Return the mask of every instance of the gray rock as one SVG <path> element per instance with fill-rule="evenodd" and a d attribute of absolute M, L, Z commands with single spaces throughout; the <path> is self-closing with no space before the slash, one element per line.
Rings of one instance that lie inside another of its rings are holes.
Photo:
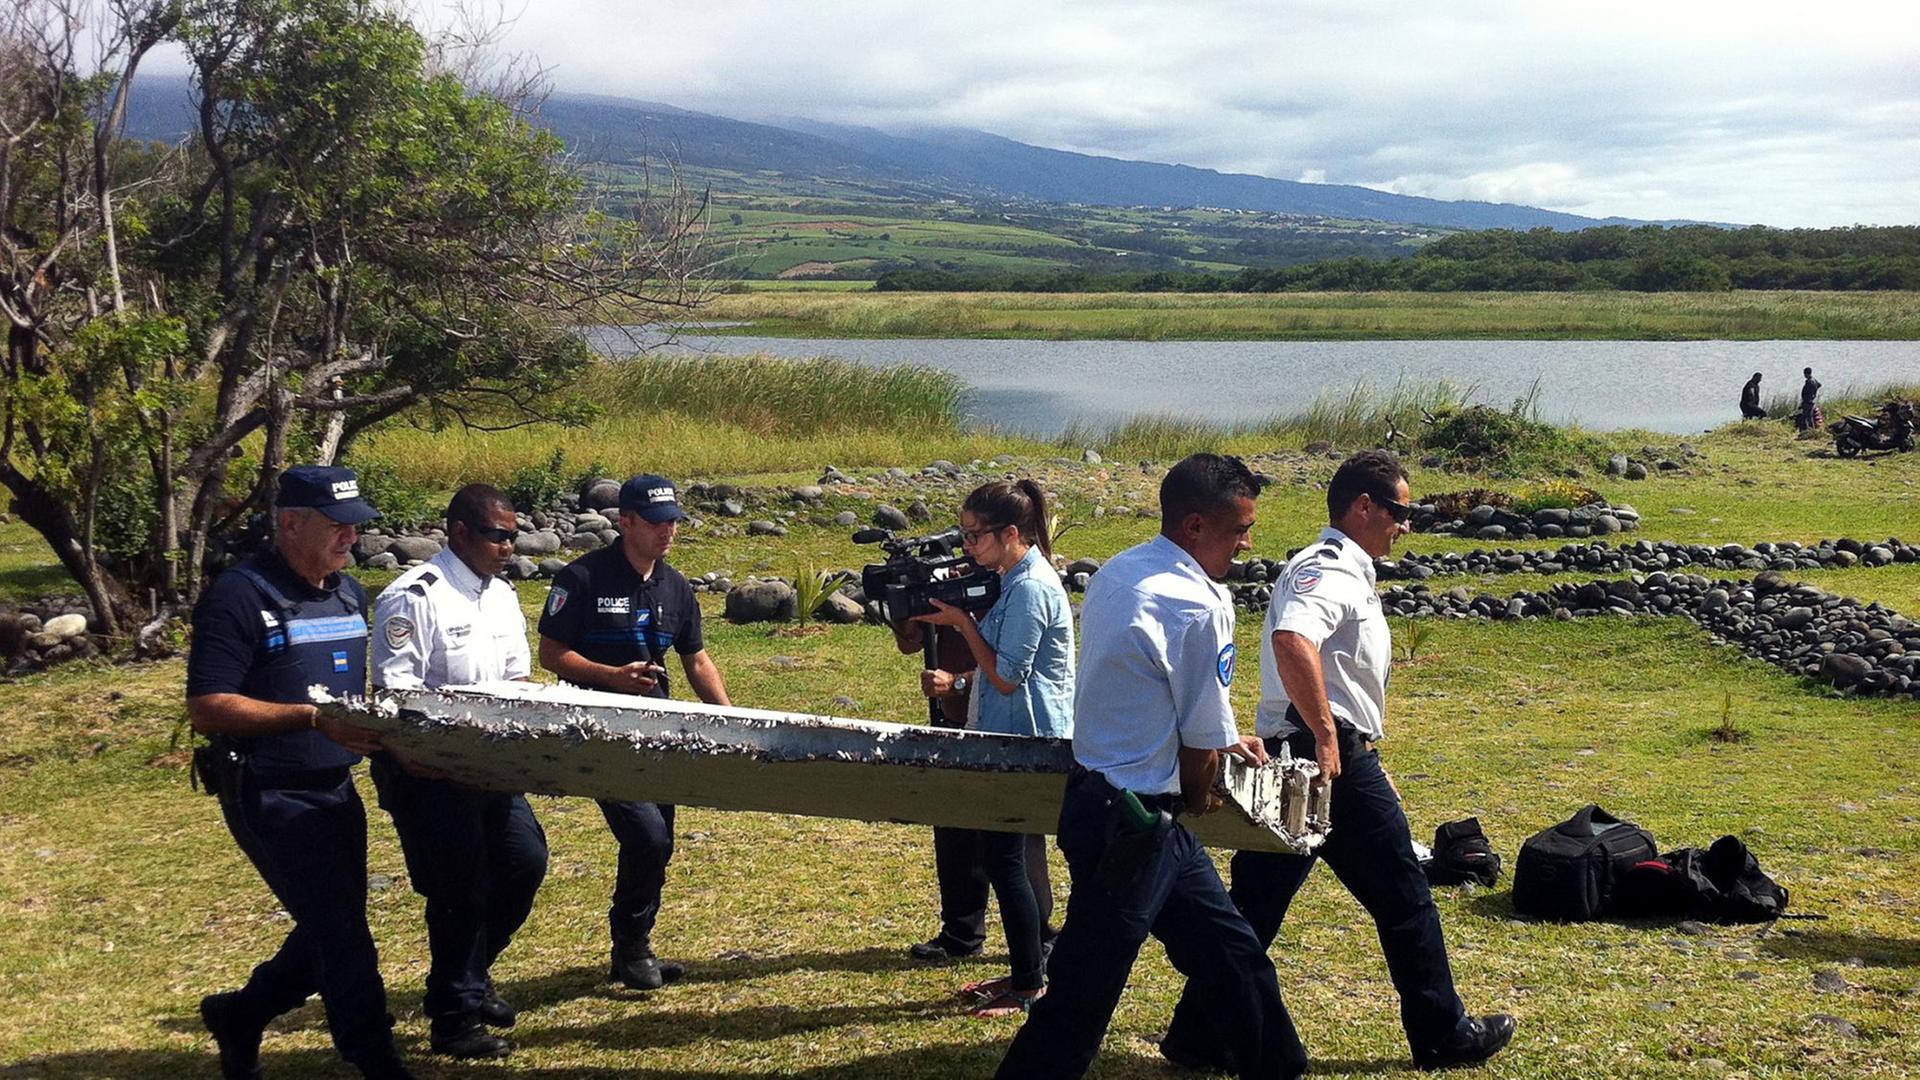
<path fill-rule="evenodd" d="M 1848 981 L 1836 971 L 1829 969 L 1822 969 L 1814 972 L 1812 979 L 1814 987 L 1820 991 L 1830 993 L 1846 992 L 1850 987 Z"/>
<path fill-rule="evenodd" d="M 26 636 L 25 641 L 26 648 L 36 650 L 49 650 L 63 643 L 63 638 L 44 631 L 38 631 Z"/>
<path fill-rule="evenodd" d="M 518 535 L 515 539 L 514 546 L 516 554 L 528 556 L 550 555 L 560 551 L 562 544 L 558 534 L 550 530 L 539 530 Z"/>
<path fill-rule="evenodd" d="M 581 531 L 568 538 L 564 546 L 568 550 L 585 552 L 595 550 L 604 545 L 599 533 L 588 531 Z"/>
<path fill-rule="evenodd" d="M 1856 1025 L 1846 1019 L 1828 1014 L 1815 1014 L 1809 1018 L 1811 1024 L 1827 1028 L 1843 1037 L 1851 1039 L 1858 1039 L 1862 1037 Z"/>
<path fill-rule="evenodd" d="M 774 581 L 748 581 L 734 586 L 725 596 L 724 616 L 732 622 L 743 623 L 790 620 L 794 617 L 797 601 L 793 587 L 784 582 Z"/>
<path fill-rule="evenodd" d="M 1098 452 L 1091 448 L 1083 449 L 1082 462 L 1088 464 L 1102 464 L 1104 460 L 1102 456 Z"/>
<path fill-rule="evenodd" d="M 1638 462 L 1632 462 L 1626 466 L 1621 475 L 1627 480 L 1645 480 L 1648 476 L 1648 470 L 1646 466 Z"/>
<path fill-rule="evenodd" d="M 824 489 L 818 485 L 803 485 L 794 489 L 793 496 L 798 501 L 811 503 L 817 502 L 825 497 Z"/>
<path fill-rule="evenodd" d="M 617 508 L 621 483 L 610 478 L 596 478 L 583 485 L 580 494 L 580 506 L 593 510 L 604 510 Z"/>
<path fill-rule="evenodd" d="M 365 569 L 382 571 L 399 569 L 400 563 L 398 558 L 390 551 L 384 551 L 366 560 Z"/>
<path fill-rule="evenodd" d="M 897 531 L 905 531 L 911 529 L 912 523 L 905 512 L 891 505 L 882 503 L 876 506 L 873 517 L 874 523 L 879 527 Z"/>
<path fill-rule="evenodd" d="M 1834 652 L 1828 654 L 1822 659 L 1819 669 L 1819 676 L 1842 688 L 1854 685 L 1869 676 L 1873 670 L 1870 662 L 1860 657 L 1848 653 Z"/>
<path fill-rule="evenodd" d="M 852 527 L 857 525 L 859 521 L 858 515 L 850 510 L 844 510 L 837 513 L 832 519 L 835 525 L 842 527 Z"/>
<path fill-rule="evenodd" d="M 924 501 L 916 500 L 907 508 L 907 515 L 914 522 L 923 524 L 931 522 L 932 518 L 931 510 Z"/>
<path fill-rule="evenodd" d="M 538 570 L 541 577 L 551 577 L 558 574 L 568 565 L 568 561 L 555 557 L 550 557 L 538 561 Z"/>
<path fill-rule="evenodd" d="M 1098 571 L 1102 565 L 1100 559 L 1090 558 L 1079 558 L 1068 563 L 1065 568 L 1065 573 L 1070 576 L 1084 573 L 1090 575 Z"/>
<path fill-rule="evenodd" d="M 419 536 L 398 537 L 387 551 L 403 561 L 411 562 L 431 559 L 441 551 L 441 544 L 427 537 Z"/>
<path fill-rule="evenodd" d="M 84 615 L 68 613 L 55 616 L 45 622 L 42 632 L 53 637 L 58 641 L 85 633 L 87 628 L 87 621 Z"/>
<path fill-rule="evenodd" d="M 525 556 L 517 556 L 510 560 L 506 569 L 507 576 L 511 580 L 528 580 L 534 578 L 538 572 L 538 564 L 532 559 Z"/>
<path fill-rule="evenodd" d="M 736 499 L 728 498 L 722 500 L 719 507 L 719 512 L 723 517 L 736 518 L 743 517 L 746 512 L 744 504 Z"/>
<path fill-rule="evenodd" d="M 1465 519 L 1468 525 L 1476 528 L 1486 526 L 1492 522 L 1497 512 L 1495 507 L 1485 504 L 1481 504 L 1471 509 Z"/>
<path fill-rule="evenodd" d="M 352 549 L 356 561 L 363 564 L 373 557 L 387 550 L 393 544 L 393 538 L 388 536 L 362 534 L 357 539 Z"/>
<path fill-rule="evenodd" d="M 1808 625 L 1814 620 L 1815 614 L 1811 608 L 1803 607 L 1793 607 L 1776 617 L 1774 621 L 1777 628 L 1784 630 L 1798 630 Z"/>
<path fill-rule="evenodd" d="M 1592 527 L 1593 534 L 1597 536 L 1616 534 L 1622 530 L 1621 522 L 1611 514 L 1601 514 L 1595 518 Z"/>
<path fill-rule="evenodd" d="M 583 513 L 575 516 L 573 522 L 576 531 L 589 531 L 597 533 L 613 527 L 613 523 L 606 516 L 596 513 Z"/>
<path fill-rule="evenodd" d="M 1609 456 L 1606 472 L 1610 476 L 1618 477 L 1625 475 L 1630 463 L 1628 457 L 1622 453 L 1617 453 Z"/>
<path fill-rule="evenodd" d="M 762 519 L 749 522 L 746 529 L 747 535 L 752 536 L 785 536 L 789 533 L 786 528 L 772 521 Z"/>
<path fill-rule="evenodd" d="M 836 624 L 849 625 L 861 622 L 865 614 L 864 605 L 844 593 L 836 591 L 827 596 L 816 613 L 823 621 Z"/>

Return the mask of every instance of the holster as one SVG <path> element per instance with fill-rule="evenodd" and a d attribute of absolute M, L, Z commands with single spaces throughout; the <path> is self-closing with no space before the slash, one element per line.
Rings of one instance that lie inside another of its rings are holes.
<path fill-rule="evenodd" d="M 224 798 L 238 795 L 246 761 L 245 754 L 222 740 L 194 748 L 192 760 L 193 773 L 204 793 L 211 797 Z"/>
<path fill-rule="evenodd" d="M 1122 790 L 1114 801 L 1106 844 L 1095 867 L 1095 877 L 1110 894 L 1120 896 L 1129 890 L 1163 847 L 1174 823 L 1174 816 L 1165 810 L 1146 808 L 1133 792 Z"/>

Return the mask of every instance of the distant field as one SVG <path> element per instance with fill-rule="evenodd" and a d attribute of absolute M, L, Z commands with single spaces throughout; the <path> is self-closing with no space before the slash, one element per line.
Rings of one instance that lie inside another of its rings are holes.
<path fill-rule="evenodd" d="M 724 295 L 702 313 L 708 318 L 748 323 L 727 333 L 805 337 L 958 337 L 1151 340 L 1267 339 L 1631 339 L 1635 340 L 1920 339 L 1920 294 L 1901 292 L 1748 291 L 1717 293 L 1392 293 L 1164 294 L 911 293 Z"/>

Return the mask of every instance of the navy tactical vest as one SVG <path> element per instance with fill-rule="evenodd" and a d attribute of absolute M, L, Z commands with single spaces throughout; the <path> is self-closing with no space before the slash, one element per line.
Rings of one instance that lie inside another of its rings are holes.
<path fill-rule="evenodd" d="M 260 637 L 255 666 L 247 674 L 245 694 L 250 697 L 284 703 L 309 703 L 309 687 L 317 684 L 337 695 L 360 696 L 366 694 L 368 625 L 362 612 L 365 597 L 354 583 L 342 576 L 340 586 L 299 599 L 293 599 L 256 560 L 249 559 L 231 568 L 253 586 L 263 600 L 258 614 Z M 351 766 L 360 758 L 314 729 L 275 735 L 234 739 L 255 770 L 306 770 Z"/>

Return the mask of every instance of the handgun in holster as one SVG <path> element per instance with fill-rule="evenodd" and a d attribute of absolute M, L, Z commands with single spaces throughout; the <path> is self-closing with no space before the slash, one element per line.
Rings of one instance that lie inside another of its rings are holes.
<path fill-rule="evenodd" d="M 1107 891 L 1117 896 L 1127 891 L 1161 850 L 1174 822 L 1173 815 L 1164 810 L 1148 809 L 1132 791 L 1121 790 L 1116 800 L 1107 844 L 1100 856 L 1095 869 L 1096 878 Z"/>
<path fill-rule="evenodd" d="M 192 776 L 196 778 L 202 791 L 210 797 L 219 798 L 238 793 L 246 758 L 241 751 L 223 740 L 218 740 L 194 749 L 192 761 Z"/>

